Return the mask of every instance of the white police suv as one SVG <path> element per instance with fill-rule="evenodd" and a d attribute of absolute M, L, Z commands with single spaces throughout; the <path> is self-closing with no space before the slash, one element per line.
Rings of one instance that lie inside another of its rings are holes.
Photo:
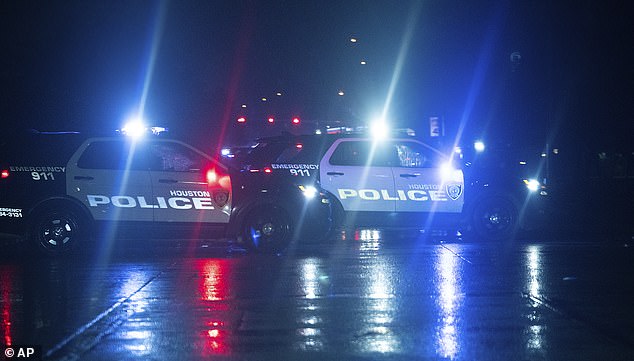
<path fill-rule="evenodd" d="M 325 153 L 319 164 L 319 176 L 322 187 L 335 195 L 345 213 L 356 218 L 355 224 L 365 223 L 376 224 L 377 219 L 393 222 L 420 225 L 443 222 L 449 220 L 457 221 L 457 216 L 461 214 L 464 203 L 464 181 L 462 171 L 452 167 L 448 159 L 436 150 L 416 140 L 395 138 L 378 141 L 370 138 L 341 138 L 334 141 Z"/>
<path fill-rule="evenodd" d="M 249 171 L 262 171 L 272 175 L 278 174 L 297 179 L 315 179 L 333 200 L 338 222 L 353 225 L 401 225 L 424 227 L 459 224 L 465 201 L 465 186 L 462 170 L 452 167 L 450 159 L 434 148 L 412 138 L 392 138 L 379 140 L 369 137 L 350 135 L 323 135 L 292 136 L 288 135 L 258 139 L 250 151 L 231 160 Z M 231 150 L 225 153 L 231 158 Z"/>
<path fill-rule="evenodd" d="M 136 228 L 144 225 L 153 230 L 166 226 L 191 227 L 206 235 L 212 232 L 224 236 L 229 223 L 232 209 L 231 181 L 226 167 L 202 152 L 180 141 L 154 137 L 133 138 L 120 136 L 88 138 L 78 133 L 32 133 L 3 141 L 0 162 L 0 230 L 6 233 L 24 233 L 29 242 L 50 253 L 63 253 L 92 236 L 94 227 L 105 225 L 120 228 Z"/>

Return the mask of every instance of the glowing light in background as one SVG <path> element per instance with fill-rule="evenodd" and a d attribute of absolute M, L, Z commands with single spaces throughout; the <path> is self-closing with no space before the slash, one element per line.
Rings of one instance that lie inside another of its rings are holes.
<path fill-rule="evenodd" d="M 474 147 L 475 151 L 479 153 L 484 151 L 485 149 L 485 145 L 483 141 L 482 141 L 479 140 L 474 142 Z"/>

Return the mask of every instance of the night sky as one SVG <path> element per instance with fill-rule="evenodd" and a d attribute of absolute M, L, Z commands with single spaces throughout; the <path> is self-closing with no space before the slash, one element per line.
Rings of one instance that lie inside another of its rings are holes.
<path fill-rule="evenodd" d="M 254 124 L 270 113 L 282 120 L 296 114 L 308 124 L 344 121 L 362 123 L 382 113 L 389 94 L 393 94 L 387 114 L 394 123 L 426 131 L 429 116 L 443 116 L 450 134 L 463 122 L 467 135 L 527 144 L 591 142 L 598 144 L 634 145 L 634 64 L 632 11 L 622 2 L 436 1 L 40 1 L 1 1 L 2 91 L 1 105 L 3 134 L 10 134 L 18 129 L 106 131 L 119 127 L 128 115 L 136 112 L 145 97 L 144 115 L 155 124 L 167 125 L 176 137 L 185 138 L 206 149 L 229 138 L 237 116 L 244 112 Z"/>

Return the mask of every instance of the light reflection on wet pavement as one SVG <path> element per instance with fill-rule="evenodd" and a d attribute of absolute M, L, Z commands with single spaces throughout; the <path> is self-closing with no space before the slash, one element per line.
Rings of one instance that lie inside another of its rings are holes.
<path fill-rule="evenodd" d="M 0 257 L 0 337 L 6 345 L 41 344 L 48 360 L 118 360 L 277 359 L 437 359 L 441 360 L 582 359 L 634 360 L 634 315 L 629 310 L 634 301 L 634 252 L 619 242 L 519 242 L 512 244 L 489 244 L 441 242 L 416 235 L 405 236 L 373 230 L 364 230 L 325 245 L 295 246 L 287 254 L 276 256 L 226 252 L 226 247 L 147 245 L 117 251 L 107 260 L 81 255 L 64 259 L 36 260 L 25 257 Z"/>

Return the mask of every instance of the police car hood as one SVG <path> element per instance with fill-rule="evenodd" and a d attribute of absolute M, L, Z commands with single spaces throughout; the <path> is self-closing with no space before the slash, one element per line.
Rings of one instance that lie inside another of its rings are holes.
<path fill-rule="evenodd" d="M 270 186 L 301 185 L 314 184 L 318 184 L 319 165 L 289 164 L 283 164 L 275 163 L 263 167 L 234 170 L 231 178 L 237 182 L 242 182 L 250 184 L 260 184 Z"/>

